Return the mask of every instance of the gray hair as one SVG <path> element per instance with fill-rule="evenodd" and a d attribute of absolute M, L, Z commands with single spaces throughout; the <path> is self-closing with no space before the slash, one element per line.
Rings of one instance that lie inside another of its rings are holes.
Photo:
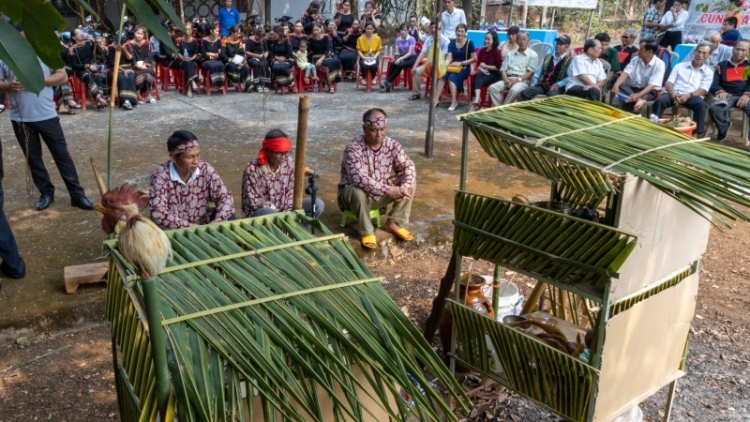
<path fill-rule="evenodd" d="M 529 35 L 528 31 L 524 30 L 519 30 L 517 34 L 517 37 L 522 34 L 525 34 L 530 40 L 530 33 Z"/>
<path fill-rule="evenodd" d="M 631 38 L 635 39 L 636 38 L 638 34 L 636 30 L 632 28 L 630 28 L 625 31 L 626 35 L 627 33 Z"/>
<path fill-rule="evenodd" d="M 695 51 L 702 47 L 708 47 L 709 49 L 709 54 L 713 53 L 715 47 L 713 43 L 709 41 L 701 41 L 701 42 L 697 44 L 694 50 Z"/>
<path fill-rule="evenodd" d="M 704 35 L 703 40 L 706 41 L 711 41 L 714 36 L 719 35 L 720 37 L 721 33 L 719 31 L 715 30 L 708 30 Z"/>

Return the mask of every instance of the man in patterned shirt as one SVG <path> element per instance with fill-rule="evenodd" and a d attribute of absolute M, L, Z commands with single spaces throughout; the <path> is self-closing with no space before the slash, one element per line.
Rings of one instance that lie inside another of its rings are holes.
<path fill-rule="evenodd" d="M 350 141 L 343 153 L 341 168 L 341 178 L 338 191 L 338 202 L 341 211 L 351 210 L 358 219 L 358 231 L 361 237 L 363 247 L 373 249 L 377 246 L 373 227 L 368 214 L 371 208 L 380 209 L 383 215 L 388 204 L 394 204 L 382 229 L 405 241 L 413 241 L 413 235 L 401 225 L 408 223 L 416 182 L 415 165 L 405 152 L 399 142 L 387 137 L 387 115 L 382 109 L 373 108 L 363 114 L 363 134 Z M 392 170 L 396 175 L 391 175 Z"/>
<path fill-rule="evenodd" d="M 150 178 L 149 206 L 151 219 L 162 229 L 174 229 L 234 219 L 234 205 L 231 191 L 226 187 L 213 167 L 200 159 L 201 150 L 195 135 L 185 130 L 178 130 L 171 135 L 167 142 L 170 160 L 159 166 Z M 209 206 L 214 203 L 215 209 Z"/>
<path fill-rule="evenodd" d="M 242 212 L 243 218 L 265 215 L 292 210 L 295 170 L 293 159 L 289 156 L 292 146 L 291 141 L 285 133 L 279 129 L 273 129 L 266 134 L 259 155 L 247 165 L 242 182 Z M 324 203 L 320 198 L 316 198 L 314 218 L 318 218 L 324 210 Z M 302 203 L 307 215 L 311 215 L 311 198 L 304 198 Z"/>
<path fill-rule="evenodd" d="M 652 6 L 647 11 L 643 19 L 640 37 L 641 41 L 645 39 L 656 39 L 657 37 L 656 33 L 660 22 L 659 13 L 665 7 L 666 0 L 652 0 Z"/>

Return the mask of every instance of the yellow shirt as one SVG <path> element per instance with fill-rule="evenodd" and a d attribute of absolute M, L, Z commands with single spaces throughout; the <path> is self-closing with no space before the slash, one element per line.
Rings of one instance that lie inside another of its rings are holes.
<path fill-rule="evenodd" d="M 371 49 L 373 56 L 382 50 L 381 38 L 375 33 L 370 41 L 365 35 L 360 36 L 357 41 L 357 50 L 366 56 L 367 56 Z"/>

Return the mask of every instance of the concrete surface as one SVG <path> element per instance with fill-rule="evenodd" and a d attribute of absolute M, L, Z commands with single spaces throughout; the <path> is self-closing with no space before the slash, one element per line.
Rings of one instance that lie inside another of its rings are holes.
<path fill-rule="evenodd" d="M 107 260 L 101 244 L 106 237 L 100 228 L 100 214 L 71 207 L 63 184 L 45 148 L 45 160 L 57 190 L 56 201 L 49 209 L 38 213 L 34 207 L 39 195 L 31 181 L 6 112 L 0 116 L 0 131 L 5 169 L 5 210 L 27 264 L 27 277 L 22 280 L 0 279 L 4 288 L 0 292 L 0 338 L 36 333 L 80 325 L 103 319 L 104 284 L 84 285 L 73 296 L 64 292 L 63 271 L 64 266 Z M 460 162 L 461 125 L 454 117 L 469 110 L 464 103 L 454 112 L 447 111 L 447 101 L 437 111 L 434 156 L 431 160 L 423 157 L 428 105 L 426 101 L 407 101 L 408 93 L 402 89 L 391 93 L 355 91 L 354 83 L 342 83 L 337 94 L 311 93 L 311 103 L 307 164 L 320 173 L 319 195 L 327 205 L 322 221 L 334 231 L 349 234 L 358 245 L 353 223 L 343 230 L 340 226 L 341 214 L 336 205 L 336 188 L 339 178 L 341 153 L 348 140 L 361 133 L 361 114 L 370 107 L 382 107 L 389 115 L 389 135 L 400 141 L 417 166 L 418 182 L 410 228 L 416 234 L 416 246 L 449 241 L 452 235 L 453 190 L 457 188 Z M 140 105 L 133 111 L 115 110 L 113 136 L 113 187 L 130 181 L 147 190 L 150 175 L 157 165 L 167 160 L 166 139 L 176 129 L 186 129 L 195 133 L 202 145 L 202 158 L 213 165 L 234 194 L 236 211 L 240 214 L 240 183 L 245 164 L 257 155 L 263 135 L 272 128 L 282 128 L 293 140 L 296 135 L 298 96 L 291 94 L 285 95 L 229 92 L 226 96 L 215 93 L 210 96 L 198 95 L 191 99 L 169 90 L 156 105 Z M 89 163 L 89 156 L 94 158 L 101 173 L 106 170 L 108 113 L 91 109 L 60 118 L 83 185 L 92 201 L 100 200 Z M 546 181 L 532 174 L 506 167 L 487 157 L 476 142 L 471 140 L 467 187 L 472 191 L 506 197 L 523 194 L 531 198 L 544 198 L 549 189 Z M 366 259 L 378 259 L 380 252 L 362 252 Z M 380 239 L 390 237 L 381 232 Z"/>

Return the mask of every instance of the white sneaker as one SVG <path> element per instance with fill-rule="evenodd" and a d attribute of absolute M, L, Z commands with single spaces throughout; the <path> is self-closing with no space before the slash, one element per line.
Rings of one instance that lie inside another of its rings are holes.
<path fill-rule="evenodd" d="M 192 98 L 193 96 L 193 91 L 192 87 L 188 87 L 187 92 L 187 96 L 188 98 Z"/>
<path fill-rule="evenodd" d="M 133 108 L 132 104 L 127 100 L 125 100 L 122 105 L 124 109 L 128 110 L 132 110 Z"/>

